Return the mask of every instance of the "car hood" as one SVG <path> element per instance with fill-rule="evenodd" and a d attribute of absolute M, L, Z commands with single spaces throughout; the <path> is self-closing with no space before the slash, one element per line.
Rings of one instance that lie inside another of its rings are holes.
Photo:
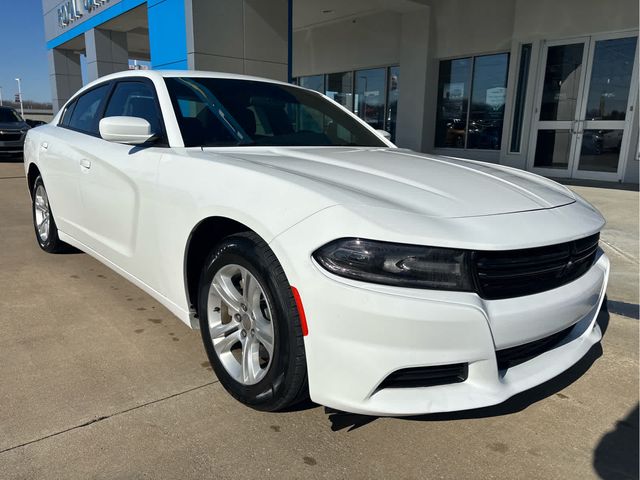
<path fill-rule="evenodd" d="M 417 153 L 409 150 L 389 148 L 322 147 L 295 148 L 291 147 L 239 147 L 227 152 L 229 156 L 298 176 L 297 183 L 313 181 L 315 191 L 330 196 L 335 203 L 367 205 L 397 209 L 429 216 L 450 218 L 493 215 L 553 208 L 573 203 L 575 198 L 570 190 L 548 179 L 514 168 L 462 159 Z M 223 153 L 218 149 L 205 149 L 212 152 Z"/>
<path fill-rule="evenodd" d="M 27 123 L 25 122 L 0 122 L 0 130 L 20 130 L 25 128 L 29 128 Z"/>

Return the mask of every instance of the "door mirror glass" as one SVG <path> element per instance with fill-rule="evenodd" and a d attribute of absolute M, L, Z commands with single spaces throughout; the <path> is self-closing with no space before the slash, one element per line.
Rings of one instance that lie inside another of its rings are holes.
<path fill-rule="evenodd" d="M 137 117 L 121 116 L 114 116 L 101 119 L 99 125 L 100 136 L 107 141 L 132 145 L 137 145 L 145 143 L 155 137 L 155 133 L 152 131 L 150 123 L 145 119 Z"/>

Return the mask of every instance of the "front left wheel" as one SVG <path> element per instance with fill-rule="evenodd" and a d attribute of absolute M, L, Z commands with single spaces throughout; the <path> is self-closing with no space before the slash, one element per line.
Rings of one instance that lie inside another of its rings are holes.
<path fill-rule="evenodd" d="M 41 249 L 49 253 L 61 253 L 67 251 L 70 247 L 65 243 L 61 241 L 59 237 L 56 223 L 52 213 L 46 189 L 40 175 L 35 180 L 32 192 L 32 207 L 33 221 L 36 238 Z"/>
<path fill-rule="evenodd" d="M 258 410 L 275 411 L 284 409 L 307 398 L 308 394 L 304 345 L 299 315 L 290 285 L 278 260 L 265 242 L 252 231 L 229 236 L 213 249 L 202 271 L 199 290 L 199 319 L 203 343 L 212 366 L 219 380 L 226 390 L 239 401 Z"/>

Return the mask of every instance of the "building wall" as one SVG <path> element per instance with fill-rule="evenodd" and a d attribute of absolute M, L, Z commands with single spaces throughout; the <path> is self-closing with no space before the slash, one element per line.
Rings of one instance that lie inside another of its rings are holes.
<path fill-rule="evenodd" d="M 516 5 L 514 21 L 514 37 L 520 39 L 537 38 L 541 37 L 552 38 L 565 38 L 573 36 L 638 28 L 638 0 L 608 0 L 604 1 L 592 0 L 516 0 Z"/>
<path fill-rule="evenodd" d="M 345 71 L 377 66 L 398 64 L 400 60 L 401 14 L 393 12 L 383 12 L 375 14 L 356 17 L 293 32 L 293 73 L 294 77 L 319 73 L 328 73 Z"/>
<path fill-rule="evenodd" d="M 447 58 L 510 50 L 513 32 L 515 3 L 513 0 L 484 0 L 480 1 L 466 0 L 448 0 L 444 2 L 436 0 L 430 3 L 434 16 L 435 40 L 432 55 L 437 58 Z"/>
<path fill-rule="evenodd" d="M 535 89 L 537 85 L 543 41 L 638 28 L 638 2 L 634 0 L 614 0 L 606 2 L 595 0 L 484 0 L 480 2 L 472 0 L 430 0 L 420 13 L 381 12 L 294 31 L 294 76 L 319 74 L 394 64 L 399 64 L 401 73 L 397 141 L 398 145 L 443 154 L 471 158 L 525 168 L 528 156 Z M 510 55 L 502 146 L 500 150 L 433 149 L 434 139 L 439 60 L 508 51 Z M 522 43 L 533 43 L 523 121 L 521 148 L 517 153 L 509 152 L 511 130 L 520 51 Z M 638 182 L 637 138 L 638 119 L 636 114 L 632 125 L 631 142 L 623 180 Z"/>
<path fill-rule="evenodd" d="M 187 24 L 187 40 L 188 64 L 190 69 L 221 71 L 261 76 L 287 81 L 288 45 L 288 7 L 287 0 L 271 0 L 267 2 L 260 0 L 186 0 L 188 13 Z"/>

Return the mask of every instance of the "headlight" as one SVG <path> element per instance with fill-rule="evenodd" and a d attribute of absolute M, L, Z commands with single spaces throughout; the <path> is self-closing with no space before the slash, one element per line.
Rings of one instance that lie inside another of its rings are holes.
<path fill-rule="evenodd" d="M 346 238 L 333 241 L 315 251 L 313 257 L 320 265 L 333 274 L 343 277 L 367 282 L 405 287 L 463 291 L 473 291 L 473 285 L 470 273 L 470 251 L 454 249 L 410 245 L 352 238 Z"/>

